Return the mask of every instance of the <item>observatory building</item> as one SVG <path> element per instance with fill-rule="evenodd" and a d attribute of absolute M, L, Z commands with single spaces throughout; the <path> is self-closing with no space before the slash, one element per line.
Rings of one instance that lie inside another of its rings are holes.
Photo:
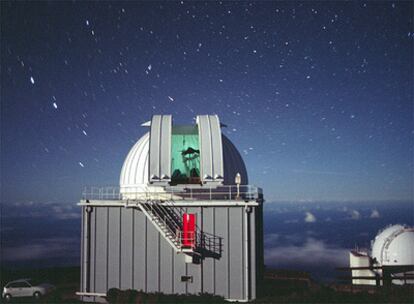
<path fill-rule="evenodd" d="M 372 243 L 371 253 L 354 250 L 350 252 L 350 266 L 353 278 L 352 283 L 355 285 L 383 285 L 386 281 L 388 275 L 389 281 L 387 282 L 400 285 L 405 284 L 414 284 L 414 228 L 410 228 L 402 225 L 394 225 L 386 228 L 378 233 Z"/>
<path fill-rule="evenodd" d="M 143 135 L 129 151 L 121 170 L 119 187 L 93 187 L 85 188 L 82 199 L 79 204 L 82 208 L 81 284 L 79 293 L 83 301 L 101 301 L 110 288 L 141 290 L 145 292 L 160 292 L 166 294 L 192 294 L 207 293 L 222 296 L 228 300 L 247 301 L 256 298 L 256 287 L 263 274 L 263 194 L 260 188 L 249 185 L 247 172 L 242 158 L 236 148 L 227 137 L 222 134 L 219 118 L 215 115 L 198 115 L 194 125 L 173 125 L 171 115 L 155 115 L 149 122 L 142 124 L 150 130 Z"/>

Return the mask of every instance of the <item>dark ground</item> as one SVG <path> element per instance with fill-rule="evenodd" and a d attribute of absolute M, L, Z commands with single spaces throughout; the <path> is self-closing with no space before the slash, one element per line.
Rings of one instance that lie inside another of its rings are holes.
<path fill-rule="evenodd" d="M 339 284 L 323 285 L 313 281 L 309 273 L 285 270 L 268 270 L 264 280 L 258 289 L 258 297 L 253 303 L 414 303 L 414 286 L 405 287 L 395 286 L 389 289 L 381 288 L 353 288 L 348 284 Z M 39 303 L 81 303 L 75 294 L 79 287 L 80 271 L 78 267 L 61 267 L 57 268 L 8 270 L 2 269 L 0 281 L 2 287 L 10 280 L 22 278 L 30 278 L 53 284 L 57 287 L 54 294 L 40 300 Z M 113 288 L 108 299 L 112 303 L 218 303 L 227 303 L 221 298 L 210 295 L 196 296 L 170 296 L 159 294 L 149 294 L 133 291 L 120 291 Z M 34 303 L 32 298 L 22 298 L 11 301 L 15 303 Z"/>
<path fill-rule="evenodd" d="M 54 268 L 30 269 L 22 269 L 12 270 L 0 269 L 0 279 L 1 289 L 8 282 L 14 280 L 24 278 L 29 278 L 44 283 L 49 283 L 57 287 L 55 293 L 40 300 L 39 303 L 82 303 L 74 293 L 79 290 L 80 274 L 80 267 L 56 267 Z M 13 299 L 11 303 L 32 303 L 35 301 L 31 298 L 21 298 L 17 299 Z"/>

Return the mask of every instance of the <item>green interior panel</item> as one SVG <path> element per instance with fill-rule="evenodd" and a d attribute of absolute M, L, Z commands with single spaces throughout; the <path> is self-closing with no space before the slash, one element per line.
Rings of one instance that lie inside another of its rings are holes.
<path fill-rule="evenodd" d="M 172 175 L 171 180 L 171 184 L 187 184 L 200 183 L 200 156 L 199 143 L 198 126 L 172 126 L 171 157 L 172 157 L 171 168 Z"/>

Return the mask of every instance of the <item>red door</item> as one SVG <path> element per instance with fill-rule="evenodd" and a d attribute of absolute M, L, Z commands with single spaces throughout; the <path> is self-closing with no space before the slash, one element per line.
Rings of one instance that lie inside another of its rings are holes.
<path fill-rule="evenodd" d="M 184 213 L 183 216 L 183 227 L 182 242 L 182 246 L 185 247 L 194 248 L 195 246 L 195 214 L 190 214 Z"/>

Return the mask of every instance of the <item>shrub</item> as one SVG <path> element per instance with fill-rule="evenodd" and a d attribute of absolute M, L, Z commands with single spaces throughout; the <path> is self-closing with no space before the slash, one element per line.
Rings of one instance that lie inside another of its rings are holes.
<path fill-rule="evenodd" d="M 112 288 L 108 290 L 107 294 L 106 299 L 110 304 L 114 304 L 118 303 L 118 299 L 121 292 L 123 292 L 116 288 Z"/>
<path fill-rule="evenodd" d="M 116 288 L 113 288 L 108 291 L 106 299 L 111 304 L 142 304 L 171 303 L 178 303 L 182 304 L 189 303 L 227 303 L 222 297 L 209 294 L 189 295 L 166 295 L 162 293 L 145 293 L 141 291 L 131 290 L 131 289 L 122 291 Z"/>

